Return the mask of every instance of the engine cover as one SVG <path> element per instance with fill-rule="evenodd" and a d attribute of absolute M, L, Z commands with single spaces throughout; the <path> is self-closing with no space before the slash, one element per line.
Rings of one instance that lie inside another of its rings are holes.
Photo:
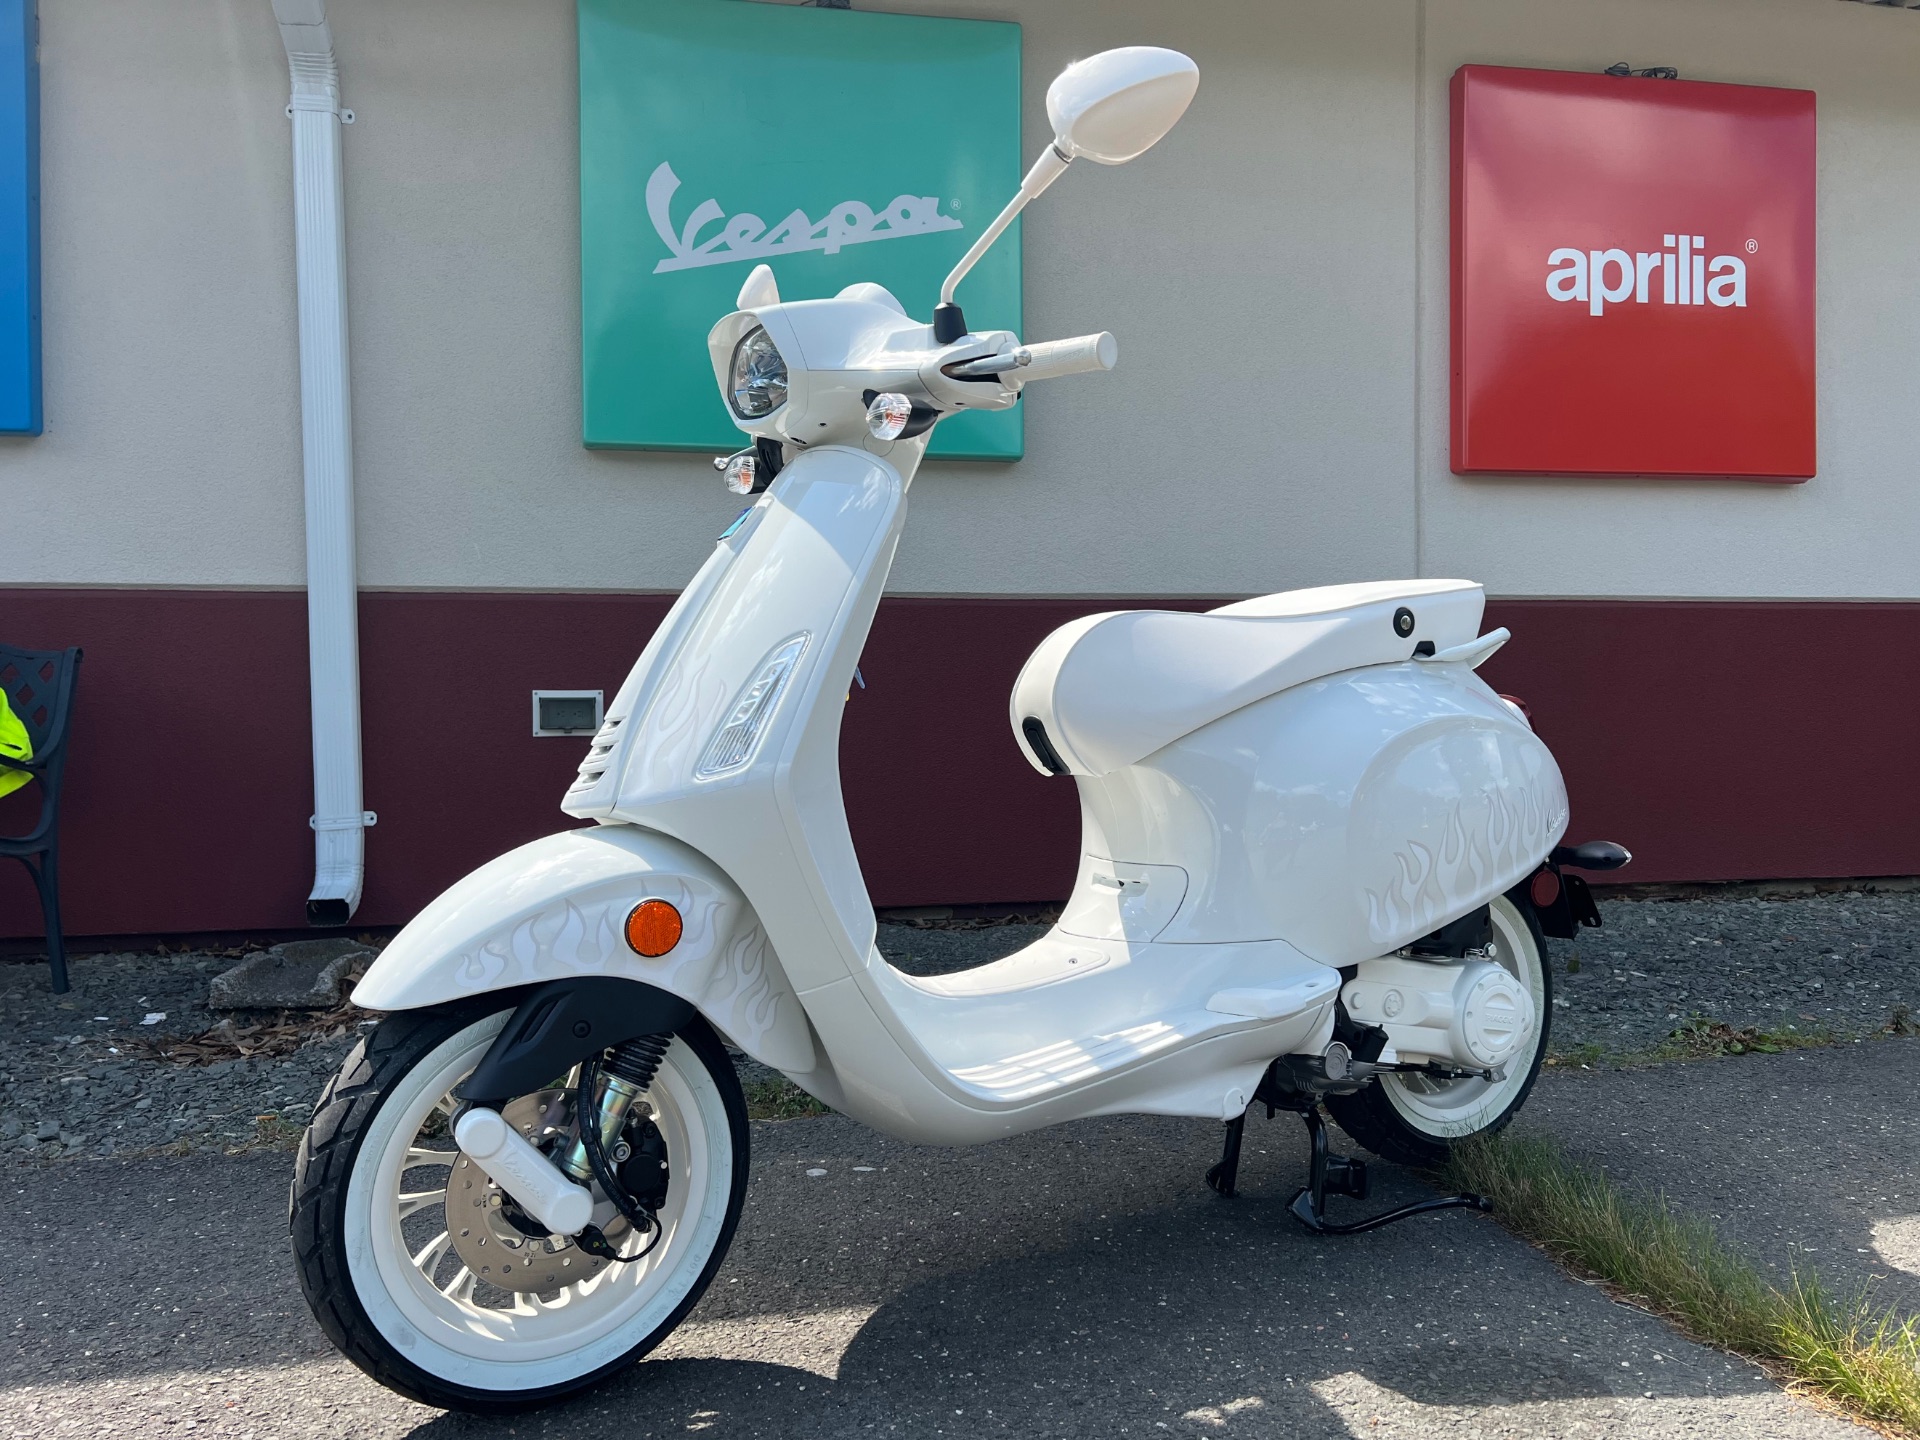
<path fill-rule="evenodd" d="M 1356 977 L 1345 985 L 1341 994 L 1348 1013 L 1357 1024 L 1383 1028 L 1400 1059 L 1430 1059 L 1474 1069 L 1497 1067 L 1525 1050 L 1538 1022 L 1531 993 L 1519 979 L 1496 963 L 1487 960 L 1443 961 L 1388 957 L 1361 962 Z"/>

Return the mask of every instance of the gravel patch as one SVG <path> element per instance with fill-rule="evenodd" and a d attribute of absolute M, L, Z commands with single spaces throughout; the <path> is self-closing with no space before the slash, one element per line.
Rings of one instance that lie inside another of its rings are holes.
<path fill-rule="evenodd" d="M 1894 1016 L 1920 1015 L 1920 892 L 1846 893 L 1778 899 L 1615 900 L 1600 905 L 1606 925 L 1574 942 L 1550 942 L 1556 993 L 1552 1050 L 1589 1063 L 1646 1056 L 1691 1020 L 1820 1038 L 1856 1038 L 1884 1032 Z M 321 1089 L 351 1047 L 352 1037 L 313 1041 L 291 1055 L 235 1059 L 194 1068 L 134 1054 L 142 1041 L 199 1034 L 223 1018 L 206 1007 L 208 982 L 235 959 L 201 953 L 72 956 L 73 992 L 52 996 L 44 964 L 0 963 L 0 1155 L 31 1159 L 291 1145 Z M 915 976 L 948 973 L 1003 958 L 1045 934 L 1044 926 L 1017 924 L 937 929 L 890 923 L 879 926 L 879 949 L 893 963 Z M 746 1066 L 748 1082 L 773 1078 L 763 1067 Z"/>
<path fill-rule="evenodd" d="M 1045 924 L 993 924 L 964 928 L 926 928 L 903 924 L 882 923 L 878 926 L 877 945 L 884 957 L 894 966 L 915 977 L 929 977 L 973 968 L 1005 957 L 1037 941 L 1049 931 Z"/>
<path fill-rule="evenodd" d="M 184 1037 L 208 1030 L 225 1017 L 206 1006 L 209 980 L 235 963 L 235 957 L 192 953 L 70 955 L 71 993 L 52 995 L 44 963 L 0 964 L 0 1155 L 45 1159 L 84 1154 L 97 1156 L 289 1145 L 303 1128 L 314 1101 L 351 1046 L 351 1037 L 314 1041 L 288 1056 L 231 1059 L 192 1067 L 141 1057 L 138 1049 L 169 1036 Z"/>
<path fill-rule="evenodd" d="M 1920 1014 L 1920 893 L 1845 893 L 1777 899 L 1742 898 L 1602 901 L 1603 926 L 1573 942 L 1549 941 L 1555 963 L 1553 1050 L 1563 1053 L 1590 1046 L 1611 1055 L 1630 1055 L 1657 1047 L 1688 1020 L 1843 1039 L 1881 1033 L 1896 1019 Z"/>

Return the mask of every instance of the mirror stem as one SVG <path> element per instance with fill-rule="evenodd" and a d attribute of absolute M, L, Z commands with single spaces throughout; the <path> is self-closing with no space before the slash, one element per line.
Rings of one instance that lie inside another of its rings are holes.
<path fill-rule="evenodd" d="M 1028 203 L 1039 195 L 1065 171 L 1071 160 L 1053 144 L 1049 144 L 1024 178 L 1017 193 L 954 267 L 943 283 L 940 299 L 941 305 L 952 305 L 956 287 Z"/>

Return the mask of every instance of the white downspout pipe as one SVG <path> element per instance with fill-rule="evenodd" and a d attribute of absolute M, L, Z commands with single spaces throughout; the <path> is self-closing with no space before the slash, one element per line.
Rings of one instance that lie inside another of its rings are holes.
<path fill-rule="evenodd" d="M 271 0 L 289 61 L 302 422 L 314 797 L 315 878 L 306 909 L 313 925 L 346 925 L 360 902 L 364 873 L 364 830 L 376 817 L 363 809 L 355 550 L 344 240 L 341 124 L 353 119 L 340 105 L 340 85 L 324 0 Z"/>

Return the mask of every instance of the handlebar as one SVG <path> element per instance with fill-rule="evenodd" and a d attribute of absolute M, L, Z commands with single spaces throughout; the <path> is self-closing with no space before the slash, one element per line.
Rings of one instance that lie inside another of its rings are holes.
<path fill-rule="evenodd" d="M 946 372 L 957 378 L 978 378 L 1004 374 L 1022 383 L 1072 374 L 1111 370 L 1117 361 L 1117 341 L 1109 331 L 1095 334 L 1030 345 L 953 366 Z"/>
<path fill-rule="evenodd" d="M 1020 368 L 1017 378 L 1024 382 L 1072 374 L 1111 370 L 1117 361 L 1117 340 L 1109 331 L 1096 334 L 1036 344 L 1024 348 L 1030 358 Z"/>

